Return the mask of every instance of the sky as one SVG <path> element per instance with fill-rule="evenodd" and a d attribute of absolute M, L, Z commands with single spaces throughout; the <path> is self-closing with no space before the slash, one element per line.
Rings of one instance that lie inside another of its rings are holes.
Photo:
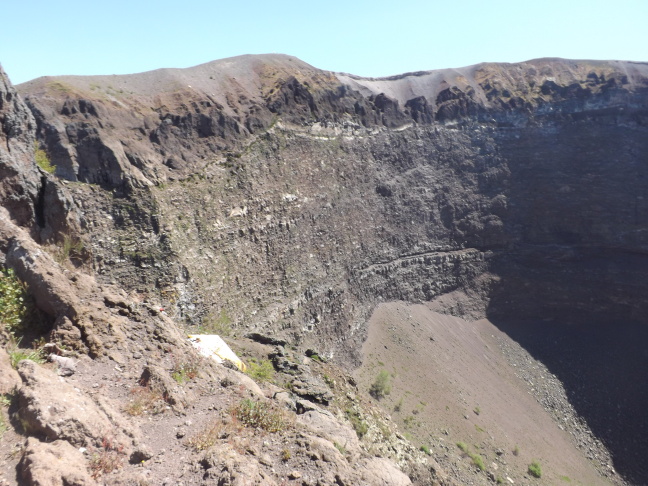
<path fill-rule="evenodd" d="M 286 0 L 195 0 L 112 0 L 108 2 L 100 0 L 4 0 L 2 7 L 2 24 L 0 28 L 0 63 L 14 84 L 47 75 L 65 75 L 125 74 L 170 67 L 188 67 L 218 59 L 245 54 L 278 53 L 293 55 L 318 68 L 373 77 L 385 76 L 415 71 L 467 66 L 481 62 L 518 62 L 541 57 L 648 61 L 648 0 L 459 0 L 329 0 L 325 2 Z"/>

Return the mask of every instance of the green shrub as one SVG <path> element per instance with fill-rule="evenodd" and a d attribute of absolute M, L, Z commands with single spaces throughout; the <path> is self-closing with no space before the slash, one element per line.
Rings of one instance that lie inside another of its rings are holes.
<path fill-rule="evenodd" d="M 532 476 L 536 478 L 541 478 L 542 474 L 541 469 L 541 467 L 537 461 L 533 461 L 528 467 L 528 473 Z"/>
<path fill-rule="evenodd" d="M 467 453 L 468 451 L 468 445 L 462 442 L 457 442 L 456 444 L 457 446 L 462 452 Z"/>
<path fill-rule="evenodd" d="M 485 466 L 482 458 L 479 454 L 473 453 L 468 453 L 469 457 L 472 459 L 473 463 L 480 471 L 484 471 L 485 470 Z"/>
<path fill-rule="evenodd" d="M 427 455 L 431 455 L 431 452 L 428 446 L 424 445 L 421 445 L 420 450 L 427 454 Z"/>
<path fill-rule="evenodd" d="M 274 378 L 275 372 L 273 364 L 270 360 L 266 359 L 259 361 L 255 359 L 250 359 L 247 366 L 246 373 L 247 374 L 256 381 L 271 382 Z"/>
<path fill-rule="evenodd" d="M 38 142 L 34 142 L 34 154 L 35 160 L 38 166 L 45 171 L 52 174 L 56 171 L 56 166 L 51 164 L 50 160 L 47 154 L 44 150 L 40 148 Z"/>
<path fill-rule="evenodd" d="M 391 392 L 390 376 L 388 372 L 383 369 L 378 375 L 368 391 L 375 399 L 380 399 L 387 395 Z"/>
<path fill-rule="evenodd" d="M 26 287 L 15 275 L 13 269 L 3 269 L 0 273 L 0 324 L 7 330 L 13 334 L 23 329 L 24 321 L 27 314 L 27 296 Z"/>
<path fill-rule="evenodd" d="M 282 412 L 274 409 L 268 404 L 264 402 L 256 401 L 249 399 L 244 399 L 232 411 L 232 416 L 236 418 L 239 422 L 248 427 L 262 429 L 271 432 L 277 432 L 285 430 L 287 426 L 286 418 Z"/>

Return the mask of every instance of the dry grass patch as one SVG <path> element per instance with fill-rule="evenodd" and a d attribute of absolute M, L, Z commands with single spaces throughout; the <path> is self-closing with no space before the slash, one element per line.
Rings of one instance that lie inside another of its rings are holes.
<path fill-rule="evenodd" d="M 199 375 L 199 371 L 203 363 L 204 358 L 201 356 L 196 354 L 194 355 L 190 355 L 181 360 L 177 358 L 174 358 L 173 367 L 171 373 L 172 378 L 179 384 L 183 384 L 198 377 Z"/>
<path fill-rule="evenodd" d="M 134 416 L 138 416 L 149 413 L 154 414 L 158 414 L 163 412 L 166 410 L 167 404 L 162 393 L 154 390 L 147 386 L 138 386 L 131 388 L 130 393 L 131 397 L 124 409 L 127 414 Z"/>
<path fill-rule="evenodd" d="M 230 411 L 233 418 L 244 426 L 256 429 L 261 429 L 268 432 L 279 432 L 288 428 L 289 424 L 286 414 L 282 411 L 273 407 L 269 403 L 248 399 L 244 399 L 235 407 Z"/>
<path fill-rule="evenodd" d="M 246 374 L 258 382 L 273 382 L 275 374 L 275 370 L 273 365 L 271 361 L 267 359 L 259 360 L 253 358 L 249 360 L 246 372 Z"/>
<path fill-rule="evenodd" d="M 111 472 L 121 467 L 125 456 L 123 445 L 116 443 L 114 438 L 108 437 L 104 437 L 100 447 L 93 451 L 89 461 L 89 466 L 92 477 L 96 479 L 103 475 Z"/>
<path fill-rule="evenodd" d="M 185 441 L 185 445 L 197 452 L 203 451 L 215 445 L 218 440 L 222 435 L 223 429 L 223 424 L 219 422 L 213 422 L 199 433 Z"/>

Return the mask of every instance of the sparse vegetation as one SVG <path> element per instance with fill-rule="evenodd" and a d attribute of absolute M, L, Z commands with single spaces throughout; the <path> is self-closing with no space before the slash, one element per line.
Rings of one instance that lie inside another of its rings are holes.
<path fill-rule="evenodd" d="M 56 166 L 51 164 L 51 162 L 46 152 L 42 149 L 40 147 L 39 143 L 35 141 L 34 146 L 34 154 L 35 160 L 38 166 L 45 171 L 51 174 L 55 173 L 56 169 Z"/>
<path fill-rule="evenodd" d="M 469 457 L 472 459 L 473 463 L 480 471 L 484 471 L 485 470 L 485 466 L 483 460 L 483 459 L 479 454 L 473 453 L 468 453 Z"/>
<path fill-rule="evenodd" d="M 473 411 L 476 415 L 480 415 L 480 413 L 481 411 L 479 406 L 476 406 L 473 410 Z"/>
<path fill-rule="evenodd" d="M 476 453 L 470 452 L 469 447 L 466 443 L 462 442 L 457 442 L 456 444 L 459 449 L 465 454 L 470 457 L 473 463 L 480 471 L 484 471 L 485 467 L 483 459 L 480 455 Z"/>
<path fill-rule="evenodd" d="M 0 395 L 0 406 L 5 407 L 9 407 L 13 401 L 13 400 L 15 396 L 15 392 L 11 392 L 13 393 L 9 393 Z"/>
<path fill-rule="evenodd" d="M 412 427 L 415 423 L 415 418 L 413 415 L 409 415 L 403 419 L 404 424 L 406 428 L 408 428 Z"/>
<path fill-rule="evenodd" d="M 16 369 L 20 361 L 28 359 L 42 365 L 45 361 L 45 360 L 40 349 L 27 349 L 19 347 L 21 339 L 12 336 L 9 343 L 7 350 L 10 359 L 10 363 L 13 368 Z"/>
<path fill-rule="evenodd" d="M 283 462 L 287 462 L 291 457 L 291 453 L 289 449 L 284 448 L 281 453 L 281 459 Z"/>
<path fill-rule="evenodd" d="M 175 358 L 171 374 L 172 378 L 179 384 L 183 384 L 191 380 L 196 378 L 199 374 L 200 365 L 203 359 L 198 355 L 191 355 L 182 360 Z"/>
<path fill-rule="evenodd" d="M 330 389 L 334 390 L 335 388 L 335 380 L 328 375 L 324 373 L 323 378 L 324 381 Z"/>
<path fill-rule="evenodd" d="M 343 455 L 346 455 L 346 448 L 342 445 L 336 442 L 334 442 L 334 445 L 339 452 Z"/>
<path fill-rule="evenodd" d="M 528 467 L 528 473 L 532 476 L 536 478 L 541 478 L 542 474 L 541 468 L 540 464 L 536 461 L 533 461 Z"/>
<path fill-rule="evenodd" d="M 421 445 L 420 450 L 424 452 L 425 454 L 430 455 L 431 455 L 431 452 L 428 446 L 424 445 Z"/>
<path fill-rule="evenodd" d="M 4 408 L 10 407 L 12 403 L 16 396 L 14 391 L 10 393 L 0 395 L 0 407 Z M 7 423 L 5 417 L 4 411 L 0 408 L 0 441 L 4 434 L 8 429 Z"/>
<path fill-rule="evenodd" d="M 374 398 L 379 399 L 383 398 L 391 392 L 390 376 L 388 372 L 382 369 L 379 373 L 374 382 L 371 386 L 369 392 Z"/>
<path fill-rule="evenodd" d="M 516 445 L 513 450 L 512 452 L 514 456 L 518 456 L 520 452 L 519 446 L 517 445 Z"/>
<path fill-rule="evenodd" d="M 84 260 L 85 244 L 80 238 L 65 234 L 63 239 L 59 244 L 56 251 L 55 256 L 56 261 L 61 264 L 69 260 Z"/>
<path fill-rule="evenodd" d="M 5 420 L 4 413 L 1 409 L 0 412 L 0 441 L 7 430 L 7 426 Z"/>
<path fill-rule="evenodd" d="M 221 434 L 222 424 L 215 421 L 204 429 L 194 436 L 186 440 L 185 444 L 196 452 L 200 452 L 210 448 L 217 442 Z"/>
<path fill-rule="evenodd" d="M 121 467 L 125 454 L 123 450 L 123 445 L 116 443 L 113 438 L 104 437 L 100 448 L 93 452 L 89 462 L 90 471 L 93 478 L 96 479 L 103 475 L 111 472 Z"/>
<path fill-rule="evenodd" d="M 16 276 L 13 269 L 3 269 L 0 273 L 0 322 L 6 330 L 13 334 L 22 330 L 27 310 L 26 304 L 27 300 L 27 294 L 26 287 Z"/>
<path fill-rule="evenodd" d="M 233 331 L 232 326 L 232 320 L 225 309 L 221 309 L 218 314 L 210 313 L 205 317 L 204 317 L 201 324 L 198 329 L 199 333 L 208 334 L 215 334 L 226 337 L 231 336 Z"/>
<path fill-rule="evenodd" d="M 242 424 L 250 428 L 261 429 L 270 432 L 279 432 L 285 430 L 288 426 L 286 418 L 283 412 L 275 409 L 269 404 L 265 402 L 257 401 L 250 399 L 243 399 L 231 412 L 232 416 Z"/>
<path fill-rule="evenodd" d="M 562 475 L 561 477 L 560 475 L 560 479 L 565 482 L 571 482 L 571 480 L 568 476 Z"/>
<path fill-rule="evenodd" d="M 403 397 L 401 397 L 394 407 L 394 412 L 399 412 L 402 410 L 403 402 Z"/>
<path fill-rule="evenodd" d="M 351 423 L 359 439 L 361 439 L 368 431 L 368 426 L 366 422 L 362 419 L 359 413 L 351 409 L 347 409 L 346 412 L 347 417 Z"/>
<path fill-rule="evenodd" d="M 248 365 L 245 373 L 256 381 L 267 382 L 273 381 L 275 373 L 274 367 L 271 361 L 267 359 L 259 360 L 253 358 L 249 360 Z"/>
<path fill-rule="evenodd" d="M 130 392 L 132 396 L 124 411 L 130 415 L 137 416 L 148 413 L 157 414 L 164 412 L 167 405 L 162 394 L 159 392 L 154 390 L 147 386 L 139 386 L 131 388 Z"/>

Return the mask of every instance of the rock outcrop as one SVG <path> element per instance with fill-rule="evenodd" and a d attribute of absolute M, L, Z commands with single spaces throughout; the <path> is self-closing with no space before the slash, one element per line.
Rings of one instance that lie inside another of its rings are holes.
<path fill-rule="evenodd" d="M 19 225 L 33 225 L 36 221 L 36 202 L 38 198 L 41 185 L 41 178 L 34 160 L 33 154 L 35 139 L 35 122 L 32 115 L 9 81 L 4 71 L 0 68 L 0 142 L 2 146 L 0 153 L 0 177 L 3 181 L 0 196 L 1 205 L 9 210 L 11 216 Z"/>
<path fill-rule="evenodd" d="M 21 471 L 21 480 L 26 484 L 42 486 L 89 486 L 97 484 L 87 470 L 83 454 L 68 442 L 64 440 L 59 440 L 49 443 L 44 443 L 32 438 L 28 438 L 24 454 L 20 465 Z"/>
<path fill-rule="evenodd" d="M 77 447 L 99 447 L 109 433 L 120 447 L 128 452 L 131 442 L 118 427 L 93 401 L 79 390 L 61 380 L 51 371 L 47 370 L 28 360 L 20 362 L 18 370 L 23 381 L 23 385 L 18 392 L 20 416 L 23 426 L 29 433 L 49 441 L 64 440 Z"/>

